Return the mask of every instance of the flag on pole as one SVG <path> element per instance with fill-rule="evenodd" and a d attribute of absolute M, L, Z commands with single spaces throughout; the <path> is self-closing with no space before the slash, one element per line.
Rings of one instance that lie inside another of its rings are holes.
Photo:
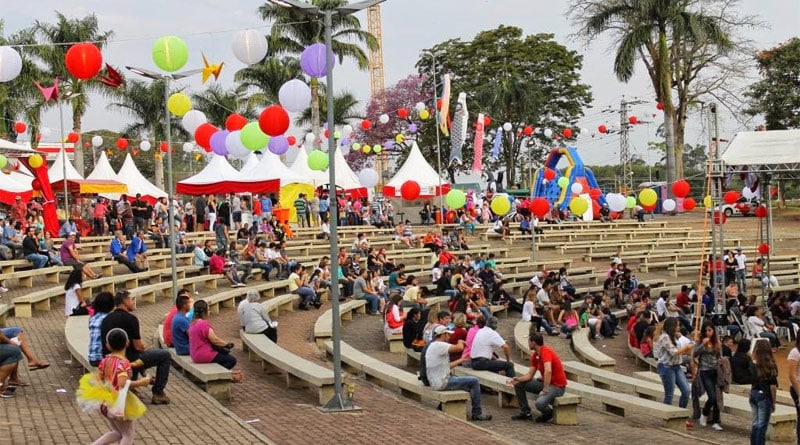
<path fill-rule="evenodd" d="M 500 153 L 500 148 L 502 140 L 503 130 L 499 125 L 496 131 L 495 138 L 493 142 L 492 157 L 493 160 L 498 160 Z"/>
<path fill-rule="evenodd" d="M 459 93 L 453 117 L 451 131 L 451 145 L 450 164 L 460 164 L 462 159 L 462 148 L 466 141 L 467 137 L 468 115 L 466 100 L 466 93 Z"/>
<path fill-rule="evenodd" d="M 484 114 L 479 113 L 477 118 L 475 135 L 474 140 L 474 157 L 472 169 L 475 173 L 482 173 L 482 161 L 484 137 Z"/>
<path fill-rule="evenodd" d="M 439 111 L 439 121 L 440 130 L 445 136 L 449 136 L 448 122 L 449 118 L 450 85 L 450 78 L 449 74 L 444 74 L 444 86 L 442 95 L 441 100 L 441 107 Z"/>

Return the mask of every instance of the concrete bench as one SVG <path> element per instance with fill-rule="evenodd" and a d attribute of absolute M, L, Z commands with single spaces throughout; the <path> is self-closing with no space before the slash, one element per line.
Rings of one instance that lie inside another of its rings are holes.
<path fill-rule="evenodd" d="M 602 369 L 606 369 L 613 371 L 616 364 L 615 359 L 601 352 L 592 345 L 589 338 L 590 329 L 584 328 L 580 328 L 571 335 L 571 344 L 574 352 L 580 359 L 592 365 Z"/>
<path fill-rule="evenodd" d="M 523 359 L 529 357 L 531 353 L 529 343 L 530 328 L 532 323 L 528 321 L 519 320 L 514 327 L 514 334 L 515 343 L 520 353 L 520 355 Z"/>
<path fill-rule="evenodd" d="M 626 341 L 629 351 L 634 358 L 637 363 L 641 362 L 646 365 L 652 370 L 657 369 L 657 360 L 651 357 L 645 357 L 639 348 L 633 346 L 630 341 Z"/>
<path fill-rule="evenodd" d="M 166 291 L 171 291 L 173 284 L 170 280 L 147 285 L 129 288 L 131 295 L 140 300 L 151 303 L 155 303 L 158 295 L 162 294 Z M 221 278 L 224 279 L 223 275 L 200 275 L 192 277 L 180 278 L 174 284 L 177 289 L 186 288 L 195 293 L 198 284 L 204 284 L 207 289 L 217 289 L 217 280 Z M 163 271 L 169 272 L 170 268 L 156 271 L 160 277 Z M 171 299 L 175 296 L 165 295 Z M 246 288 L 241 288 L 239 290 L 246 290 Z"/>
<path fill-rule="evenodd" d="M 401 353 L 405 351 L 402 334 L 397 334 L 387 335 L 384 329 L 385 338 L 390 352 L 395 353 Z M 449 297 L 445 296 L 439 296 L 435 297 L 427 298 L 427 308 L 433 313 L 439 312 L 442 303 L 446 303 L 449 301 Z M 384 319 L 381 323 L 385 323 Z"/>
<path fill-rule="evenodd" d="M 178 355 L 173 347 L 166 347 L 163 337 L 163 324 L 159 324 L 157 328 L 157 333 L 156 338 L 159 348 L 166 349 L 170 354 L 173 364 L 185 375 L 198 384 L 210 395 L 218 400 L 229 400 L 231 396 L 232 372 L 224 367 L 216 363 L 194 363 L 189 356 Z"/>
<path fill-rule="evenodd" d="M 730 394 L 735 394 L 740 396 L 749 397 L 750 390 L 751 386 L 749 385 L 729 384 L 729 390 Z M 779 390 L 776 393 L 776 401 L 777 403 L 789 406 L 794 406 L 794 403 L 789 391 Z M 650 371 L 633 372 L 634 377 L 649 381 L 660 382 L 660 377 L 656 372 Z"/>
<path fill-rule="evenodd" d="M 61 273 L 69 273 L 74 269 L 70 266 L 52 266 L 38 269 L 33 269 L 23 270 L 7 273 L 0 274 L 0 282 L 3 281 L 16 279 L 19 287 L 33 288 L 33 279 L 37 277 L 43 277 L 46 282 L 59 284 Z"/>
<path fill-rule="evenodd" d="M 0 270 L 3 274 L 12 273 L 19 267 L 28 267 L 32 264 L 25 259 L 14 259 L 10 260 L 4 260 L 0 261 Z"/>
<path fill-rule="evenodd" d="M 5 327 L 6 323 L 6 319 L 8 314 L 12 308 L 12 306 L 7 304 L 0 304 L 0 327 Z"/>
<path fill-rule="evenodd" d="M 268 339 L 264 334 L 247 334 L 241 330 L 240 335 L 242 340 L 243 350 L 247 351 L 251 360 L 261 360 L 263 369 L 269 373 L 285 371 L 287 387 L 291 389 L 313 387 L 317 389 L 318 403 L 322 405 L 328 402 L 334 395 L 334 375 L 332 370 L 311 362 L 288 351 Z"/>
<path fill-rule="evenodd" d="M 294 305 L 300 301 L 300 296 L 295 294 L 283 294 L 269 299 L 262 304 L 271 319 L 277 318 L 281 312 L 292 312 L 294 309 Z"/>
<path fill-rule="evenodd" d="M 397 368 L 372 357 L 354 348 L 345 342 L 341 342 L 340 349 L 342 363 L 347 366 L 349 372 L 362 372 L 368 381 L 379 386 L 390 385 L 397 387 L 402 395 L 417 401 L 426 400 L 431 400 L 441 403 L 442 412 L 460 419 L 467 420 L 467 403 L 470 395 L 465 391 L 460 390 L 444 391 L 437 391 L 426 386 L 418 379 L 417 375 Z M 328 353 L 332 354 L 333 346 L 332 342 L 326 341 L 323 345 Z"/>
<path fill-rule="evenodd" d="M 328 340 L 332 337 L 332 309 L 329 309 L 318 318 L 314 326 L 314 337 L 317 344 L 320 348 L 324 347 L 324 342 Z M 342 321 L 347 320 L 352 320 L 354 313 L 366 314 L 366 300 L 353 300 L 344 302 L 339 305 L 339 316 Z"/>
<path fill-rule="evenodd" d="M 89 320 L 90 316 L 87 315 L 83 316 L 72 316 L 68 317 L 65 323 L 64 332 L 68 350 L 72 358 L 86 370 L 90 372 L 96 368 L 89 363 L 88 357 L 90 336 L 89 327 Z"/>

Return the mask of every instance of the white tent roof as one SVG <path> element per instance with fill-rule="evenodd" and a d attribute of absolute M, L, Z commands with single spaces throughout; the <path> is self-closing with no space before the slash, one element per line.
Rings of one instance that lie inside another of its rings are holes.
<path fill-rule="evenodd" d="M 149 196 L 154 198 L 167 197 L 167 193 L 154 185 L 145 178 L 138 169 L 135 164 L 130 153 L 128 153 L 124 162 L 117 175 L 117 180 L 129 186 L 127 196 L 135 196 L 139 193 L 143 196 Z"/>
<path fill-rule="evenodd" d="M 240 172 L 244 172 L 251 169 L 252 168 L 259 163 L 259 160 L 257 156 L 254 152 L 250 152 Z"/>
<path fill-rule="evenodd" d="M 204 169 L 195 175 L 182 181 L 182 183 L 197 185 L 202 184 L 213 184 L 228 181 L 235 181 L 240 180 L 240 174 L 227 160 L 224 156 L 213 154 L 210 160 Z"/>
<path fill-rule="evenodd" d="M 79 180 L 84 179 L 77 171 L 69 160 L 70 159 L 65 159 L 63 150 L 59 150 L 55 158 L 54 163 L 49 167 L 48 174 L 51 183 L 62 181 L 64 178 L 64 164 L 66 161 L 66 180 Z"/>
<path fill-rule="evenodd" d="M 797 173 L 800 169 L 800 130 L 770 130 L 772 131 L 748 132 L 741 132 L 737 133 L 721 156 L 721 158 L 727 166 L 749 166 L 748 171 L 757 172 L 774 172 Z"/>
<path fill-rule="evenodd" d="M 397 191 L 399 191 L 405 181 L 411 180 L 415 181 L 419 184 L 422 196 L 430 196 L 435 195 L 437 187 L 449 184 L 449 181 L 439 176 L 433 167 L 426 161 L 419 148 L 416 142 L 413 142 L 412 147 L 405 162 L 390 181 L 386 184 L 386 188 L 390 187 Z"/>
<path fill-rule="evenodd" d="M 246 164 L 239 174 L 242 181 L 280 179 L 281 186 L 293 183 L 300 183 L 313 184 L 313 179 L 296 173 L 284 165 L 279 156 L 266 150 L 260 161 L 249 167 Z M 250 164 L 249 159 L 247 164 Z"/>
<path fill-rule="evenodd" d="M 118 177 L 111 166 L 104 149 L 100 151 L 100 156 L 97 161 L 94 170 L 85 178 L 89 180 L 109 180 L 118 181 Z"/>
<path fill-rule="evenodd" d="M 335 154 L 335 163 L 336 185 L 339 188 L 346 190 L 360 189 L 365 187 L 360 182 L 356 174 L 355 174 L 347 163 L 339 147 L 337 146 Z M 324 174 L 326 179 L 324 182 L 325 184 L 329 183 L 329 169 L 327 169 Z"/>
<path fill-rule="evenodd" d="M 5 153 L 34 153 L 37 152 L 30 147 L 30 143 L 23 145 L 17 144 L 4 139 L 0 139 L 0 151 L 3 151 Z"/>
<path fill-rule="evenodd" d="M 316 186 L 320 186 L 329 182 L 327 172 L 312 170 L 308 165 L 308 155 L 304 146 L 300 146 L 293 164 L 291 165 L 290 170 L 297 175 L 308 180 Z"/>
<path fill-rule="evenodd" d="M 34 178 L 17 172 L 13 172 L 10 174 L 6 174 L 0 173 L 0 190 L 2 190 L 11 193 L 19 193 L 31 191 L 31 182 Z M 24 182 L 27 181 L 27 184 Z"/>

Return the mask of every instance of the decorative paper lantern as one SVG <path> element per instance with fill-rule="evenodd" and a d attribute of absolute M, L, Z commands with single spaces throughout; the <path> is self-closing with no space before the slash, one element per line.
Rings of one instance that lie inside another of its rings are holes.
<path fill-rule="evenodd" d="M 349 138 L 345 137 L 339 141 L 341 147 L 346 147 L 350 146 L 351 142 L 351 141 Z"/>
<path fill-rule="evenodd" d="M 419 111 L 419 118 L 424 121 L 430 118 L 430 112 L 426 109 L 422 109 L 424 110 Z"/>
<path fill-rule="evenodd" d="M 573 132 L 571 128 L 566 128 L 562 131 L 562 135 L 566 138 L 568 139 L 572 137 L 573 136 Z"/>
<path fill-rule="evenodd" d="M 368 131 L 372 126 L 372 125 L 371 121 L 370 121 L 366 119 L 362 120 L 360 125 L 363 130 Z"/>
<path fill-rule="evenodd" d="M 731 190 L 731 191 L 726 192 L 723 197 L 725 203 L 730 204 L 734 204 L 738 201 L 741 196 L 739 192 Z"/>
<path fill-rule="evenodd" d="M 583 188 L 582 184 L 576 182 L 572 184 L 570 189 L 573 194 L 579 194 L 583 192 Z"/>
<path fill-rule="evenodd" d="M 140 149 L 145 152 L 149 151 L 151 148 L 151 144 L 149 141 L 145 140 L 140 142 Z"/>
<path fill-rule="evenodd" d="M 663 110 L 664 108 L 664 107 L 663 103 L 659 102 L 657 102 L 656 107 L 659 110 Z"/>
<path fill-rule="evenodd" d="M 638 120 L 639 119 L 635 116 L 630 116 L 628 120 L 630 124 L 637 124 Z"/>
<path fill-rule="evenodd" d="M 14 131 L 19 134 L 24 133 L 27 131 L 27 127 L 26 123 L 22 122 L 16 122 L 14 125 Z"/>
<path fill-rule="evenodd" d="M 18 52 L 13 48 L 6 46 L 0 46 L 0 82 L 8 82 L 18 77 L 21 72 L 22 66 L 22 59 Z"/>
<path fill-rule="evenodd" d="M 598 132 L 601 133 L 606 133 L 608 130 L 606 125 L 599 125 L 598 128 Z"/>
<path fill-rule="evenodd" d="M 527 136 L 529 136 L 533 134 L 533 128 L 530 126 L 525 126 L 523 129 L 523 133 Z"/>
<path fill-rule="evenodd" d="M 713 203 L 712 199 L 710 195 L 706 195 L 703 200 L 703 204 L 705 208 L 709 208 L 712 207 Z"/>
<path fill-rule="evenodd" d="M 2 169 L 6 167 L 8 163 L 8 160 L 5 155 L 0 154 L 0 169 Z"/>
<path fill-rule="evenodd" d="M 358 175 L 359 182 L 365 187 L 370 188 L 374 187 L 378 184 L 379 178 L 379 174 L 375 169 L 371 168 L 365 168 L 359 172 Z"/>
<path fill-rule="evenodd" d="M 685 180 L 682 179 L 675 182 L 672 186 L 672 191 L 674 195 L 679 198 L 685 198 L 690 192 L 690 184 Z"/>
<path fill-rule="evenodd" d="M 184 142 L 182 145 L 182 151 L 185 153 L 189 153 L 193 151 L 194 149 L 194 144 L 193 144 L 190 142 Z"/>
<path fill-rule="evenodd" d="M 179 70 L 184 66 L 188 59 L 188 49 L 185 42 L 180 38 L 176 36 L 165 36 L 156 40 L 152 48 L 152 58 L 156 65 L 161 69 L 168 72 L 174 72 Z"/>
<path fill-rule="evenodd" d="M 563 176 L 558 179 L 557 183 L 560 188 L 566 188 L 569 184 L 569 179 Z"/>
<path fill-rule="evenodd" d="M 36 169 L 40 167 L 44 164 L 44 161 L 42 156 L 38 154 L 34 154 L 29 157 L 28 162 L 31 168 Z"/>
<path fill-rule="evenodd" d="M 323 171 L 327 169 L 329 164 L 329 159 L 327 154 L 319 150 L 314 150 L 309 154 L 308 159 L 308 165 L 310 169 L 318 171 Z"/>
<path fill-rule="evenodd" d="M 363 153 L 368 154 L 372 152 L 372 146 L 368 145 L 370 144 L 364 144 L 362 148 Z"/>
<path fill-rule="evenodd" d="M 269 143 L 269 136 L 262 131 L 258 122 L 250 122 L 242 128 L 240 135 L 241 143 L 249 150 L 254 151 L 262 149 Z"/>
<path fill-rule="evenodd" d="M 550 180 L 551 180 L 555 179 L 556 175 L 556 173 L 553 169 L 549 168 L 545 168 L 543 175 L 545 179 Z"/>
<path fill-rule="evenodd" d="M 452 189 L 445 195 L 445 202 L 448 208 L 452 210 L 461 208 L 465 205 L 466 201 L 466 195 L 463 190 L 457 189 Z"/>
<path fill-rule="evenodd" d="M 75 144 L 74 143 L 78 142 L 80 138 L 79 134 L 78 134 L 74 132 L 69 132 L 67 136 L 67 142 L 71 143 Z"/>
<path fill-rule="evenodd" d="M 762 255 L 768 255 L 770 252 L 770 245 L 767 243 L 761 243 L 758 247 L 758 252 Z"/>
<path fill-rule="evenodd" d="M 31 182 L 31 188 L 36 191 L 41 191 L 41 182 L 38 178 L 34 178 Z"/>
<path fill-rule="evenodd" d="M 325 77 L 327 73 L 326 54 L 327 53 L 325 44 L 320 43 L 316 43 L 309 46 L 301 53 L 300 62 L 302 70 L 311 77 L 320 78 Z M 335 57 L 331 57 L 331 68 L 335 63 Z"/>
<path fill-rule="evenodd" d="M 663 201 L 662 206 L 663 210 L 667 212 L 671 212 L 675 210 L 676 206 L 676 202 L 672 199 L 667 199 Z"/>
<path fill-rule="evenodd" d="M 228 152 L 228 156 L 234 158 L 240 159 L 245 158 L 249 155 L 250 151 L 243 145 L 241 138 L 241 132 L 238 130 L 229 133 L 226 137 L 225 144 Z"/>
<path fill-rule="evenodd" d="M 213 134 L 217 132 L 219 129 L 213 125 L 209 123 L 204 123 L 196 129 L 194 134 L 196 143 L 205 149 L 209 150 L 211 149 L 210 140 Z"/>
<path fill-rule="evenodd" d="M 714 224 L 723 224 L 725 223 L 727 219 L 727 215 L 725 213 L 718 210 L 713 211 L 713 218 Z"/>
<path fill-rule="evenodd" d="M 513 127 L 511 123 L 509 122 L 507 122 L 503 124 L 503 129 L 506 133 L 507 132 L 511 131 Z"/>
<path fill-rule="evenodd" d="M 285 136 L 281 135 L 270 138 L 268 145 L 268 149 L 273 153 L 277 155 L 281 155 L 285 154 L 288 150 L 290 144 Z"/>
<path fill-rule="evenodd" d="M 100 147 L 103 143 L 104 142 L 102 137 L 98 135 L 94 135 L 91 140 L 92 146 L 96 147 Z"/>
<path fill-rule="evenodd" d="M 287 139 L 289 146 L 293 146 L 295 145 L 297 141 L 295 136 L 288 136 Z"/>
<path fill-rule="evenodd" d="M 279 90 L 279 102 L 288 112 L 302 112 L 310 106 L 311 98 L 311 89 L 306 83 L 299 79 L 293 79 L 284 83 Z"/>
<path fill-rule="evenodd" d="M 194 134 L 198 127 L 203 124 L 207 122 L 207 118 L 203 112 L 196 110 L 191 110 L 183 115 L 182 120 L 182 125 L 187 132 Z"/>
<path fill-rule="evenodd" d="M 696 201 L 692 198 L 685 198 L 683 202 L 683 207 L 685 211 L 691 211 L 695 209 L 696 207 Z"/>
<path fill-rule="evenodd" d="M 339 131 L 334 131 L 334 139 L 338 140 L 341 139 L 342 135 L 343 134 Z"/>
<path fill-rule="evenodd" d="M 639 202 L 644 206 L 649 206 L 654 205 L 657 201 L 658 197 L 655 191 L 651 189 L 647 188 L 640 191 L 639 196 Z"/>
<path fill-rule="evenodd" d="M 400 108 L 397 112 L 397 116 L 401 119 L 407 119 L 409 115 L 409 113 L 408 109 L 404 108 Z"/>
<path fill-rule="evenodd" d="M 511 207 L 509 200 L 507 195 L 502 194 L 498 194 L 493 198 L 491 202 L 490 207 L 493 213 L 498 216 L 502 216 L 508 213 Z"/>
<path fill-rule="evenodd" d="M 179 117 L 183 116 L 192 109 L 192 105 L 190 97 L 183 92 L 174 93 L 169 96 L 167 103 L 167 107 L 170 112 L 174 115 Z"/>
<path fill-rule="evenodd" d="M 754 212 L 755 216 L 760 218 L 764 218 L 767 216 L 768 212 L 767 207 L 763 205 L 760 205 L 755 208 Z"/>
<path fill-rule="evenodd" d="M 98 47 L 91 43 L 86 42 L 73 45 L 68 49 L 65 55 L 65 65 L 68 71 L 75 77 L 82 80 L 87 80 L 97 75 L 102 67 L 103 60 L 102 55 Z"/>
<path fill-rule="evenodd" d="M 359 151 L 361 148 L 361 144 L 356 142 L 351 145 L 351 150 L 354 151 Z"/>
<path fill-rule="evenodd" d="M 548 128 L 546 129 L 545 129 L 543 133 L 545 137 L 550 138 L 553 136 L 553 130 Z"/>
<path fill-rule="evenodd" d="M 487 128 L 491 125 L 492 121 L 492 119 L 488 116 L 484 116 L 484 127 Z"/>
<path fill-rule="evenodd" d="M 543 218 L 548 213 L 550 209 L 550 205 L 547 199 L 541 197 L 537 197 L 532 200 L 530 207 L 532 213 L 539 218 Z"/>
<path fill-rule="evenodd" d="M 375 154 L 378 154 L 382 152 L 383 148 L 380 144 L 375 144 L 372 149 Z"/>
<path fill-rule="evenodd" d="M 426 106 L 424 102 L 417 102 L 414 107 L 415 111 L 419 112 L 426 108 Z"/>
<path fill-rule="evenodd" d="M 632 196 L 628 196 L 630 197 L 626 197 L 626 209 L 631 209 L 635 207 L 636 205 L 636 198 Z"/>
<path fill-rule="evenodd" d="M 402 144 L 405 140 L 405 136 L 401 134 L 397 134 L 395 138 L 395 142 L 399 144 Z"/>
<path fill-rule="evenodd" d="M 167 153 L 169 147 L 166 141 L 163 141 L 159 143 L 160 151 L 163 153 Z M 212 137 L 213 139 L 213 134 Z M 174 150 L 173 151 L 174 153 Z"/>
<path fill-rule="evenodd" d="M 128 140 L 124 138 L 118 138 L 116 142 L 116 145 L 119 150 L 126 150 L 129 144 Z"/>
<path fill-rule="evenodd" d="M 379 120 L 378 118 L 380 124 L 385 124 L 389 122 L 390 118 L 388 115 L 384 113 L 379 116 Z"/>
<path fill-rule="evenodd" d="M 406 200 L 413 200 L 419 197 L 421 190 L 419 184 L 415 181 L 409 180 L 404 182 L 401 186 L 401 196 Z"/>
<path fill-rule="evenodd" d="M 226 130 L 221 130 L 216 132 L 211 136 L 210 141 L 210 145 L 212 152 L 220 156 L 226 156 L 229 154 L 226 141 L 228 136 L 230 132 Z"/>
<path fill-rule="evenodd" d="M 268 48 L 266 38 L 263 34 L 256 30 L 250 29 L 237 32 L 234 36 L 232 44 L 232 49 L 235 56 L 239 61 L 248 65 L 253 65 L 263 60 L 267 53 Z"/>
<path fill-rule="evenodd" d="M 286 110 L 282 107 L 278 105 L 271 105 L 263 110 L 259 117 L 258 124 L 262 132 L 270 136 L 278 136 L 283 134 L 288 130 L 290 123 L 289 116 Z"/>
<path fill-rule="evenodd" d="M 244 127 L 247 123 L 247 119 L 243 116 L 235 113 L 230 115 L 226 119 L 225 124 L 225 128 L 229 131 L 234 131 L 239 130 Z"/>
<path fill-rule="evenodd" d="M 585 198 L 581 197 L 575 197 L 570 200 L 569 207 L 571 212 L 575 215 L 582 215 L 586 213 L 589 208 L 589 202 Z"/>

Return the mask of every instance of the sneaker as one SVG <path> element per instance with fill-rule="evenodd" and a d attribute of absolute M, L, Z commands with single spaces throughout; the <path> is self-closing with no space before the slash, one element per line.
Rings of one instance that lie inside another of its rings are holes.
<path fill-rule="evenodd" d="M 170 399 L 164 393 L 158 394 L 154 393 L 151 400 L 151 404 L 156 405 L 165 405 L 170 404 Z"/>
<path fill-rule="evenodd" d="M 8 291 L 9 289 L 3 286 L 0 286 L 0 293 L 4 293 Z"/>
<path fill-rule="evenodd" d="M 600 341 L 604 340 L 604 337 L 601 335 L 597 335 L 595 338 L 595 340 L 600 340 Z"/>
<path fill-rule="evenodd" d="M 716 423 L 715 422 L 712 426 L 712 429 L 715 431 L 723 431 L 723 429 L 720 424 Z"/>
<path fill-rule="evenodd" d="M 545 413 L 547 414 L 543 414 L 535 419 L 536 424 L 537 423 L 545 423 L 552 419 L 553 415 L 552 413 Z"/>
<path fill-rule="evenodd" d="M 239 283 L 235 286 L 238 287 L 246 287 L 246 284 L 244 283 Z"/>
<path fill-rule="evenodd" d="M 480 414 L 476 415 L 473 415 L 471 420 L 474 421 L 488 421 L 492 420 L 492 416 L 488 414 Z"/>
<path fill-rule="evenodd" d="M 532 415 L 529 413 L 519 413 L 512 416 L 511 419 L 517 421 L 528 421 L 532 420 Z"/>
<path fill-rule="evenodd" d="M 707 425 L 707 418 L 706 416 L 701 414 L 699 421 L 700 426 L 706 427 Z"/>

